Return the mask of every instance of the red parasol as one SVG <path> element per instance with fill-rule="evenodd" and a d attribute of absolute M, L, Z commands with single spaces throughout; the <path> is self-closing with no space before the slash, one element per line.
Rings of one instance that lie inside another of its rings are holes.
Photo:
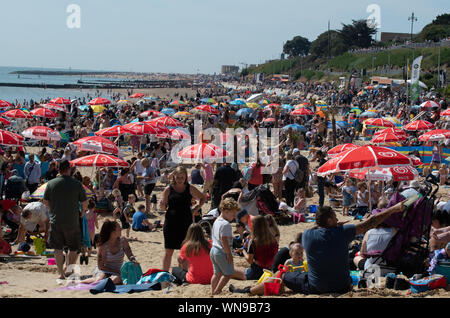
<path fill-rule="evenodd" d="M 97 131 L 97 132 L 93 133 L 96 135 L 94 136 L 109 137 L 117 137 L 123 134 L 127 133 L 127 131 L 120 125 L 115 125 L 117 126 L 109 127 L 105 128 Z"/>
<path fill-rule="evenodd" d="M 387 133 L 383 134 L 380 134 L 375 136 L 370 142 L 376 144 L 383 143 L 396 142 L 403 141 L 407 139 L 405 135 L 396 134 L 392 133 Z"/>
<path fill-rule="evenodd" d="M 49 118 L 56 118 L 57 116 L 57 114 L 51 110 L 46 108 L 42 108 L 36 108 L 29 112 L 34 116 Z"/>
<path fill-rule="evenodd" d="M 119 149 L 116 144 L 112 141 L 108 139 L 98 136 L 89 136 L 76 140 L 74 143 L 78 148 L 80 150 L 97 152 L 118 155 Z"/>
<path fill-rule="evenodd" d="M 9 110 L 3 113 L 2 116 L 6 116 L 6 117 L 18 119 L 21 118 L 34 118 L 32 117 L 34 116 L 29 113 L 22 111 L 24 110 L 18 109 L 11 109 L 13 110 Z"/>
<path fill-rule="evenodd" d="M 396 125 L 392 122 L 388 120 L 381 118 L 370 118 L 364 121 L 365 126 L 366 125 L 380 127 L 392 128 Z"/>
<path fill-rule="evenodd" d="M 127 167 L 129 166 L 128 162 L 116 157 L 111 155 L 101 154 L 90 155 L 86 156 L 70 161 L 71 166 L 97 167 Z"/>
<path fill-rule="evenodd" d="M 8 131 L 2 130 L 0 130 L 0 143 L 1 145 L 10 146 L 22 146 L 22 142 L 24 139 L 25 138 L 19 135 Z"/>
<path fill-rule="evenodd" d="M 330 157 L 335 156 L 339 154 L 348 150 L 354 149 L 360 147 L 360 146 L 349 143 L 345 143 L 334 147 L 328 151 L 328 154 Z"/>
<path fill-rule="evenodd" d="M 178 156 L 183 159 L 200 160 L 211 159 L 209 160 L 219 159 L 223 158 L 227 156 L 227 151 L 213 144 L 202 143 L 200 144 L 195 144 L 185 148 L 178 153 Z"/>
<path fill-rule="evenodd" d="M 89 105 L 107 105 L 111 104 L 111 101 L 107 99 L 99 97 L 94 99 L 89 102 Z"/>
<path fill-rule="evenodd" d="M 155 118 L 147 122 L 149 122 L 160 123 L 165 126 L 168 127 L 182 127 L 184 126 L 183 123 L 169 116 L 167 116 L 163 117 Z"/>
<path fill-rule="evenodd" d="M 445 140 L 450 138 L 450 130 L 442 129 L 435 129 L 437 130 L 432 130 L 425 133 L 419 137 L 419 140 L 422 141 L 438 141 Z"/>
<path fill-rule="evenodd" d="M 435 128 L 434 124 L 424 120 L 416 120 L 418 121 L 414 121 L 404 126 L 403 127 L 404 130 L 413 131 L 418 131 L 434 129 Z"/>
<path fill-rule="evenodd" d="M 50 103 L 62 105 L 70 105 L 72 102 L 68 99 L 64 99 L 66 98 L 58 97 L 60 98 L 55 98 L 51 100 L 50 99 Z"/>
<path fill-rule="evenodd" d="M 388 148 L 376 146 L 368 145 L 346 151 L 332 158 L 318 169 L 318 175 L 321 176 L 337 172 L 367 167 L 384 167 L 401 166 L 412 165 L 412 161 L 410 157 L 401 153 Z"/>
<path fill-rule="evenodd" d="M 312 111 L 304 107 L 300 107 L 291 112 L 290 113 L 291 116 L 300 116 L 309 115 L 313 115 L 316 114 Z"/>

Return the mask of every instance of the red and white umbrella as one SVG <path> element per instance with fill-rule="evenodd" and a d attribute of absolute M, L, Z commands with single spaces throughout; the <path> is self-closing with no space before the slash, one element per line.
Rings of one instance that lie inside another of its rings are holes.
<path fill-rule="evenodd" d="M 117 155 L 119 154 L 119 149 L 116 144 L 112 141 L 108 139 L 98 136 L 89 136 L 76 140 L 74 143 L 79 150 L 99 152 L 100 153 L 105 153 Z"/>
<path fill-rule="evenodd" d="M 291 116 L 300 116 L 308 115 L 312 115 L 316 114 L 312 111 L 304 107 L 301 107 L 296 109 L 291 112 L 290 113 Z"/>
<path fill-rule="evenodd" d="M 438 141 L 445 140 L 450 138 L 450 130 L 442 129 L 435 129 L 437 130 L 432 130 L 425 133 L 419 137 L 419 140 L 422 141 Z"/>
<path fill-rule="evenodd" d="M 420 104 L 420 107 L 424 107 L 428 108 L 435 107 L 440 107 L 440 104 L 436 103 L 438 102 L 432 101 L 427 101 Z"/>
<path fill-rule="evenodd" d="M 44 126 L 35 126 L 26 129 L 22 131 L 22 135 L 27 138 L 35 139 L 40 140 L 52 140 L 56 141 L 61 139 L 61 135 L 56 131 L 48 127 Z"/>
<path fill-rule="evenodd" d="M 396 128 L 386 128 L 388 129 L 383 129 L 378 131 L 373 134 L 375 135 L 379 135 L 389 133 L 398 135 L 402 135 L 407 136 L 407 135 L 404 130 Z"/>
<path fill-rule="evenodd" d="M 204 104 L 206 105 L 201 105 L 194 108 L 190 111 L 198 111 L 213 114 L 218 115 L 220 113 L 217 109 L 210 105 Z"/>
<path fill-rule="evenodd" d="M 441 116 L 450 116 L 450 108 L 447 109 L 440 113 Z"/>
<path fill-rule="evenodd" d="M 149 121 L 150 122 L 160 123 L 165 126 L 168 127 L 182 127 L 184 126 L 183 123 L 169 116 L 164 116 L 166 117 L 161 117 L 155 118 Z"/>
<path fill-rule="evenodd" d="M 275 118 L 267 118 L 262 121 L 264 122 L 271 122 L 271 123 L 275 122 Z"/>
<path fill-rule="evenodd" d="M 99 97 L 97 98 L 96 98 L 92 100 L 87 104 L 91 105 L 107 105 L 111 104 L 111 101 L 107 99 Z"/>
<path fill-rule="evenodd" d="M 183 159 L 198 160 L 205 160 L 209 159 L 210 160 L 221 159 L 227 156 L 226 150 L 213 144 L 205 143 L 196 144 L 189 146 L 178 152 L 178 157 Z"/>
<path fill-rule="evenodd" d="M 9 110 L 3 113 L 2 116 L 5 116 L 9 118 L 13 118 L 17 119 L 22 118 L 33 118 L 33 115 L 24 111 L 20 109 L 11 109 L 13 110 Z"/>
<path fill-rule="evenodd" d="M 57 116 L 57 114 L 51 110 L 46 108 L 42 108 L 36 108 L 29 112 L 33 115 L 33 116 L 49 118 L 56 118 Z"/>
<path fill-rule="evenodd" d="M 68 99 L 60 97 L 59 98 L 55 98 L 51 100 L 50 99 L 50 103 L 62 105 L 70 105 L 72 102 Z"/>
<path fill-rule="evenodd" d="M 396 125 L 392 122 L 388 120 L 381 118 L 371 118 L 364 121 L 365 126 L 366 125 L 380 127 L 392 128 Z"/>
<path fill-rule="evenodd" d="M 0 143 L 1 145 L 10 146 L 22 146 L 22 143 L 24 139 L 25 138 L 19 135 L 8 131 L 2 130 L 0 130 Z"/>
<path fill-rule="evenodd" d="M 380 134 L 375 136 L 370 142 L 376 144 L 382 143 L 397 142 L 403 141 L 407 139 L 405 135 L 396 134 L 392 133 L 387 133 L 383 134 Z"/>
<path fill-rule="evenodd" d="M 190 132 L 183 128 L 171 128 L 173 129 L 169 129 L 170 133 L 170 138 L 174 140 L 191 140 L 191 137 Z"/>
<path fill-rule="evenodd" d="M 367 145 L 346 151 L 334 157 L 328 161 L 318 169 L 318 176 L 324 176 L 336 172 L 345 171 L 367 167 L 388 167 L 412 165 L 412 161 L 410 157 L 401 153 L 388 148 L 369 145 Z"/>
<path fill-rule="evenodd" d="M 14 106 L 10 103 L 4 100 L 0 100 L 0 108 L 3 108 L 12 107 Z"/>
<path fill-rule="evenodd" d="M 144 118 L 156 116 L 159 117 L 167 116 L 165 114 L 155 110 L 148 110 L 139 114 L 139 116 Z"/>
<path fill-rule="evenodd" d="M 434 129 L 435 128 L 434 124 L 424 120 L 416 120 L 418 121 L 414 121 L 404 126 L 403 127 L 404 130 L 413 131 L 418 131 Z"/>
<path fill-rule="evenodd" d="M 97 132 L 94 133 L 95 136 L 108 137 L 117 137 L 123 134 L 127 133 L 127 131 L 120 125 L 115 125 L 117 126 L 109 127 L 105 128 L 97 131 Z"/>
<path fill-rule="evenodd" d="M 134 135 L 142 136 L 143 135 L 157 135 L 158 131 L 154 126 L 147 122 L 132 122 L 134 123 L 129 123 L 122 126 L 125 132 Z"/>
<path fill-rule="evenodd" d="M 421 159 L 415 156 L 411 155 L 410 158 L 411 158 L 413 162 L 413 166 L 419 166 L 423 165 L 423 162 L 421 162 Z"/>
<path fill-rule="evenodd" d="M 11 122 L 4 118 L 0 117 L 0 123 L 4 125 L 4 126 L 8 126 L 11 125 Z"/>
<path fill-rule="evenodd" d="M 141 98 L 145 96 L 145 94 L 141 93 L 136 93 L 132 95 L 131 94 L 130 98 Z"/>
<path fill-rule="evenodd" d="M 363 180 L 364 179 L 378 181 L 387 181 L 391 180 L 396 181 L 407 181 L 416 179 L 419 175 L 418 171 L 414 167 L 410 166 L 400 166 L 402 167 L 379 168 L 378 167 L 372 168 L 367 168 L 352 170 L 349 173 L 349 177 Z"/>
<path fill-rule="evenodd" d="M 111 155 L 101 154 L 93 154 L 95 155 L 90 155 L 78 158 L 74 160 L 70 161 L 71 166 L 95 167 L 127 167 L 130 165 L 126 161 L 117 157 Z"/>
<path fill-rule="evenodd" d="M 67 108 L 66 110 L 65 106 L 52 103 L 47 103 L 45 104 L 40 104 L 39 106 L 47 109 L 60 111 L 65 112 L 67 112 Z"/>
<path fill-rule="evenodd" d="M 144 122 L 150 125 L 156 129 L 156 137 L 161 138 L 169 138 L 170 136 L 170 132 L 169 128 L 165 126 L 162 123 L 158 122 L 146 121 Z"/>
<path fill-rule="evenodd" d="M 353 144 L 349 143 L 345 143 L 334 147 L 328 151 L 328 155 L 329 157 L 333 157 L 346 151 L 360 147 L 360 146 Z"/>

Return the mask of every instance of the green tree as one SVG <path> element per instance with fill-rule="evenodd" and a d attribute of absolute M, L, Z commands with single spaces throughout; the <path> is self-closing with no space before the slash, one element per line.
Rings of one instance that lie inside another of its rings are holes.
<path fill-rule="evenodd" d="M 438 16 L 433 20 L 432 24 L 439 25 L 450 25 L 450 14 L 443 14 Z"/>
<path fill-rule="evenodd" d="M 315 57 L 328 57 L 328 50 L 330 46 L 330 54 L 330 56 L 337 56 L 347 51 L 349 48 L 344 42 L 338 31 L 332 30 L 321 33 L 311 44 L 310 53 Z M 330 41 L 330 45 L 329 44 L 329 39 Z"/>
<path fill-rule="evenodd" d="M 449 36 L 450 36 L 450 26 L 429 24 L 425 27 L 424 28 L 421 33 L 421 39 L 427 41 L 425 40 L 430 40 L 436 42 L 440 41 L 440 40 Z"/>
<path fill-rule="evenodd" d="M 343 24 L 342 30 L 339 32 L 345 44 L 349 47 L 355 46 L 361 48 L 369 48 L 372 44 L 372 36 L 376 33 L 376 29 L 368 26 L 366 20 L 352 20 L 352 24 Z"/>
<path fill-rule="evenodd" d="M 304 56 L 308 54 L 310 49 L 311 43 L 308 39 L 301 36 L 295 36 L 292 40 L 288 40 L 284 45 L 283 48 L 283 53 L 287 54 L 291 57 L 302 56 Z"/>

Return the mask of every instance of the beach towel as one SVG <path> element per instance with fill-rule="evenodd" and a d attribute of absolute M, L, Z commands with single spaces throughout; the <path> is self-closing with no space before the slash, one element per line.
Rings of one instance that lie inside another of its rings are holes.
<path fill-rule="evenodd" d="M 162 272 L 158 272 L 145 276 L 143 276 L 137 283 L 137 285 L 158 283 L 167 282 L 171 283 L 175 281 L 176 278 L 170 273 L 169 272 L 161 271 Z"/>
<path fill-rule="evenodd" d="M 139 264 L 135 264 L 132 262 L 127 262 L 122 265 L 121 270 L 121 274 L 122 280 L 125 285 L 131 284 L 135 284 L 141 279 L 142 275 L 142 270 Z"/>
<path fill-rule="evenodd" d="M 116 294 L 130 293 L 141 292 L 153 290 L 161 290 L 161 285 L 158 283 L 147 284 L 135 285 L 136 284 L 128 285 L 118 285 L 116 286 L 110 278 L 106 278 L 98 283 L 96 286 L 90 289 L 90 294 L 97 294 L 105 292 L 118 293 Z"/>

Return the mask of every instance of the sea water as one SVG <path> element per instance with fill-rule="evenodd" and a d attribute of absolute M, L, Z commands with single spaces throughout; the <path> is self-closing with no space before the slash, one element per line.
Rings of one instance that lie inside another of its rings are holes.
<path fill-rule="evenodd" d="M 70 71 L 66 69 L 37 68 L 25 67 L 0 67 L 0 83 L 36 84 L 45 84 L 49 85 L 54 84 L 60 85 L 67 84 L 76 84 L 80 80 L 92 82 L 103 81 L 119 81 L 119 78 L 101 78 L 76 75 L 42 75 L 20 74 L 11 74 L 11 72 L 28 70 L 55 71 Z M 59 97 L 69 98 L 71 99 L 87 97 L 88 93 L 91 97 L 96 94 L 96 90 L 90 89 L 61 89 L 39 88 L 4 86 L 0 86 L 0 99 L 13 103 L 23 103 L 24 100 L 28 101 L 32 100 L 37 101 Z M 104 94 L 101 97 L 109 98 L 108 94 Z M 89 72 L 89 70 L 71 70 L 74 71 L 82 71 Z"/>

